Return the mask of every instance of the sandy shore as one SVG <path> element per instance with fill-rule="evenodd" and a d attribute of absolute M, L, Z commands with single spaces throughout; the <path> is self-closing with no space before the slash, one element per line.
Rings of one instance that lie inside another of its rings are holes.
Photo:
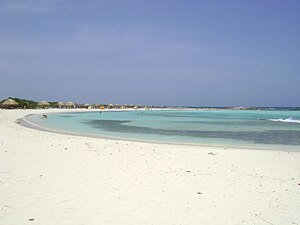
<path fill-rule="evenodd" d="M 44 111 L 16 110 L 8 111 L 0 109 L 0 225 L 22 224 L 61 225 L 88 225 L 111 224 L 145 225 L 149 224 L 178 225 L 204 224 L 209 225 L 260 224 L 265 225 L 272 224 L 277 225 L 300 224 L 300 152 L 270 151 L 216 148 L 148 143 L 140 143 L 73 136 L 40 131 L 21 126 L 14 121 L 30 113 L 35 113 Z"/>

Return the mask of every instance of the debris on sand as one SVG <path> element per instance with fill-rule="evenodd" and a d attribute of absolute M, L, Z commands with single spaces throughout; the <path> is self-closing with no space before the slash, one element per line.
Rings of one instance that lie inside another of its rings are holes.
<path fill-rule="evenodd" d="M 210 155 L 214 156 L 218 154 L 218 153 L 209 152 L 208 155 Z"/>

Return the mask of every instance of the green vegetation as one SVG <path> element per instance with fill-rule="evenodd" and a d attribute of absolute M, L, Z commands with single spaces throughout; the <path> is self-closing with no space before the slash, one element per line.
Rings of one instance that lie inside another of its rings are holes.
<path fill-rule="evenodd" d="M 50 108 L 56 108 L 57 107 L 57 103 L 59 102 L 49 102 L 50 106 Z"/>
<path fill-rule="evenodd" d="M 25 109 L 23 108 L 29 109 L 33 109 L 40 108 L 42 107 L 38 106 L 38 102 L 31 100 L 19 98 L 11 97 L 8 98 L 11 99 L 12 99 L 19 103 L 19 105 L 15 108 L 20 108 Z M 57 103 L 58 102 L 49 102 L 51 108 L 55 108 Z M 7 99 L 3 99 L 5 100 L 0 101 L 0 105 L 1 104 Z"/>
<path fill-rule="evenodd" d="M 14 100 L 19 103 L 18 109 L 19 108 L 38 108 L 38 102 L 36 102 L 32 100 L 30 100 L 18 98 L 9 97 L 9 98 Z"/>

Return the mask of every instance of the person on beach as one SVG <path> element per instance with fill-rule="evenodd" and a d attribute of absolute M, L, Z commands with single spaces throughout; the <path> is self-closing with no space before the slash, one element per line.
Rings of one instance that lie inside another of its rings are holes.
<path fill-rule="evenodd" d="M 42 119 L 47 119 L 47 115 L 43 114 Z"/>

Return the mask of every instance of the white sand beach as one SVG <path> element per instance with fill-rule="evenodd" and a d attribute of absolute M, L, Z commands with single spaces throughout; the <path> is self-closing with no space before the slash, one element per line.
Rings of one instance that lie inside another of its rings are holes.
<path fill-rule="evenodd" d="M 293 225 L 300 224 L 300 152 L 222 148 L 133 142 L 74 136 L 35 130 L 19 125 L 14 121 L 31 113 L 48 113 L 56 110 L 0 110 L 0 225 L 30 224 L 51 225 L 94 225 L 105 224 L 116 225 L 120 224 L 137 225 L 190 225 L 194 224 L 217 225 L 251 224 L 262 225 Z"/>

